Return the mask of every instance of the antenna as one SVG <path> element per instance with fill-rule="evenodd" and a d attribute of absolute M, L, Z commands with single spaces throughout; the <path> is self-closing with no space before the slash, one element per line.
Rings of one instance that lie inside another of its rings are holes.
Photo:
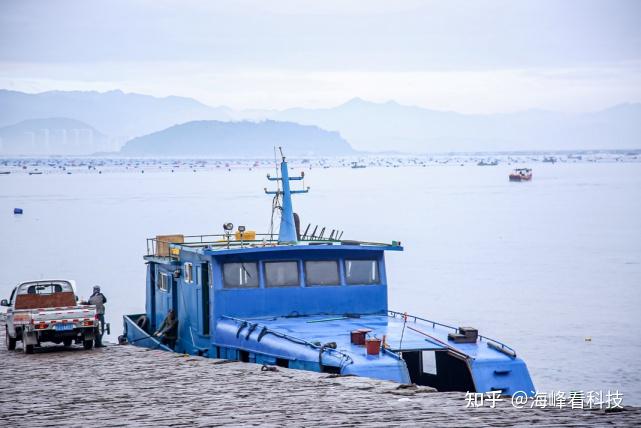
<path fill-rule="evenodd" d="M 268 173 L 267 178 L 270 181 L 279 181 L 282 186 L 282 191 L 277 183 L 277 191 L 268 191 L 265 187 L 265 193 L 275 195 L 274 200 L 276 202 L 281 195 L 282 197 L 281 217 L 278 241 L 280 243 L 290 243 L 298 241 L 296 230 L 291 197 L 292 194 L 306 193 L 309 191 L 309 187 L 303 190 L 290 190 L 290 181 L 298 181 L 303 180 L 304 176 L 290 177 L 286 160 L 281 147 L 279 147 L 282 160 L 280 166 L 280 177 L 271 177 Z M 272 209 L 272 229 L 273 227 L 273 218 L 274 212 L 277 207 L 274 203 Z"/>
<path fill-rule="evenodd" d="M 274 217 L 276 210 L 282 209 L 279 199 L 280 195 L 280 184 L 277 180 L 277 192 L 274 196 L 272 203 L 272 208 L 271 213 L 269 233 L 270 237 L 270 241 L 273 241 L 274 229 Z M 274 164 L 276 179 L 278 179 L 278 169 L 277 150 L 276 146 L 273 146 L 274 160 Z M 269 173 L 266 178 L 271 179 Z M 281 154 L 282 156 L 282 149 L 279 147 Z M 266 187 L 265 189 L 266 193 L 267 191 Z"/>

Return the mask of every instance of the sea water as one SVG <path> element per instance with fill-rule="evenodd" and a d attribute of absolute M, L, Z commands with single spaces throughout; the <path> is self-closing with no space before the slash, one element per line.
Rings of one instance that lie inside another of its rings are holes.
<path fill-rule="evenodd" d="M 307 165 L 296 166 L 293 172 L 304 169 L 310 194 L 294 196 L 294 205 L 303 223 L 344 231 L 343 239 L 389 242 L 399 239 L 406 251 L 386 254 L 390 308 L 449 324 L 478 327 L 480 333 L 512 345 L 527 363 L 538 391 L 620 390 L 626 403 L 641 405 L 641 187 L 641 163 L 579 163 L 536 164 L 532 182 L 512 183 L 506 178 L 512 166 L 479 167 L 469 163 L 393 168 L 311 168 Z M 224 221 L 263 232 L 269 228 L 271 199 L 263 193 L 266 169 L 222 169 L 188 172 L 114 170 L 103 173 L 29 175 L 23 172 L 0 176 L 0 295 L 5 299 L 19 281 L 43 278 L 69 278 L 77 280 L 79 294 L 86 299 L 94 285 L 100 285 L 107 298 L 107 317 L 112 326 L 112 342 L 122 330 L 122 314 L 144 312 L 146 239 L 159 234 L 221 234 Z M 15 206 L 25 209 L 23 215 L 13 215 Z"/>

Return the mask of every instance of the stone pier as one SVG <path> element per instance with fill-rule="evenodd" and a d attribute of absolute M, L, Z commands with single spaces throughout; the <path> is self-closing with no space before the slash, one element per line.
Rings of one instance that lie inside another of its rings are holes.
<path fill-rule="evenodd" d="M 260 365 L 196 357 L 144 349 L 129 345 L 110 344 L 105 348 L 86 351 L 80 347 L 49 346 L 37 349 L 35 355 L 24 355 L 19 341 L 17 351 L 7 351 L 3 345 L 0 354 L 0 427 L 175 426 L 388 426 L 392 425 L 453 427 L 468 426 L 528 426 L 536 424 L 551 426 L 641 426 L 641 409 L 627 407 L 622 411 L 514 408 L 508 398 L 495 407 L 466 408 L 465 393 L 435 393 L 428 388 L 400 386 L 394 383 L 354 377 L 343 377 L 279 368 L 265 371 Z M 0 326 L 0 343 L 4 343 L 4 326 Z"/>

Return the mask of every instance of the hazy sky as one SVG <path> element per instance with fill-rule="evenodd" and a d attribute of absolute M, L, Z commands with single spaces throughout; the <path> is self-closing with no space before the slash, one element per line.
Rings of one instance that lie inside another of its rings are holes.
<path fill-rule="evenodd" d="M 623 102 L 641 102 L 641 1 L 594 0 L 474 1 L 325 0 L 319 1 L 168 1 L 164 0 L 92 1 L 60 1 L 0 0 L 0 87 L 31 92 L 58 89 L 104 90 L 117 89 L 160 96 L 175 95 L 190 96 L 211 105 L 226 105 L 236 108 L 272 108 L 333 106 L 356 96 L 375 101 L 395 100 L 401 103 L 466 112 L 504 112 L 532 108 L 572 111 L 595 110 Z"/>

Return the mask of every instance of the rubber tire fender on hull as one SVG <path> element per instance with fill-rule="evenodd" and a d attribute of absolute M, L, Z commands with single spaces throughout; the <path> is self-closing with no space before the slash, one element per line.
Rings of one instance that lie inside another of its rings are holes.
<path fill-rule="evenodd" d="M 136 325 L 142 329 L 143 331 L 147 331 L 147 329 L 149 322 L 148 317 L 145 315 L 141 315 L 136 321 Z"/>

